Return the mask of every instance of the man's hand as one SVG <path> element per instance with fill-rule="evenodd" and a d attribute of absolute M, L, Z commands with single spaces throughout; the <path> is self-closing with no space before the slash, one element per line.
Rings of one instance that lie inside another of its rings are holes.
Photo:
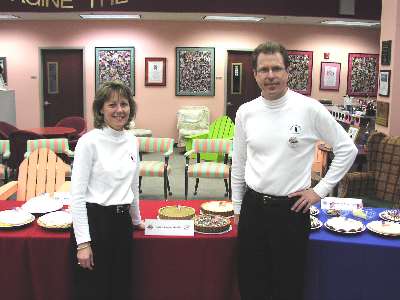
<path fill-rule="evenodd" d="M 318 194 L 316 194 L 312 188 L 296 192 L 293 193 L 288 195 L 289 198 L 298 196 L 300 197 L 296 202 L 291 208 L 292 211 L 298 212 L 302 210 L 304 214 L 305 213 L 309 210 L 311 206 L 321 200 L 321 199 Z"/>

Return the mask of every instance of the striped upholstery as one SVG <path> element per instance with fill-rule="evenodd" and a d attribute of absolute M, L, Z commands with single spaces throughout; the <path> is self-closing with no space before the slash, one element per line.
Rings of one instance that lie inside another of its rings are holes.
<path fill-rule="evenodd" d="M 142 137 L 137 137 L 138 142 L 139 146 L 139 150 L 140 154 L 145 153 L 160 153 L 164 158 L 163 160 L 151 161 L 142 160 L 142 154 L 141 157 L 139 172 L 140 179 L 139 184 L 139 189 L 141 193 L 141 181 L 143 176 L 150 177 L 164 177 L 164 198 L 167 199 L 167 190 L 170 196 L 171 195 L 168 176 L 171 172 L 171 168 L 168 164 L 169 157 L 173 152 L 174 139 L 170 138 L 143 137 Z"/>
<path fill-rule="evenodd" d="M 172 154 L 173 150 L 174 139 L 168 138 L 143 137 L 137 137 L 139 144 L 139 151 L 142 152 L 160 152 L 165 154 L 163 155 L 168 155 Z"/>
<path fill-rule="evenodd" d="M 165 176 L 164 175 L 164 167 L 165 163 L 161 161 L 141 161 L 140 164 L 140 176 L 161 177 Z M 167 174 L 170 174 L 171 170 L 171 166 L 167 166 Z"/>
<path fill-rule="evenodd" d="M 196 178 L 196 181 L 194 195 L 196 195 L 200 178 L 219 178 L 224 179 L 226 191 L 225 196 L 231 197 L 231 164 L 230 160 L 233 148 L 232 140 L 228 139 L 194 139 L 192 143 L 192 149 L 186 152 L 184 155 L 186 159 L 185 172 L 185 199 L 187 199 L 188 189 L 188 178 L 191 177 Z M 217 153 L 224 156 L 224 163 L 216 162 L 201 161 L 201 153 Z M 190 164 L 190 159 L 195 153 L 197 162 Z"/>
<path fill-rule="evenodd" d="M 74 153 L 69 148 L 68 139 L 64 138 L 60 138 L 56 139 L 44 139 L 28 140 L 27 143 L 27 152 L 25 153 L 25 157 L 29 157 L 30 153 L 37 149 L 44 148 L 49 149 L 58 154 L 62 154 L 61 153 L 65 154 L 70 157 L 73 157 Z"/>
<path fill-rule="evenodd" d="M 232 140 L 226 139 L 195 139 L 193 140 L 192 149 L 197 153 L 230 153 L 230 152 L 232 148 Z"/>
<path fill-rule="evenodd" d="M 206 162 L 201 162 L 203 163 L 198 163 L 190 165 L 189 164 L 188 171 L 188 177 L 205 178 L 229 178 L 229 169 L 230 169 L 229 165 L 223 164 L 224 163 Z"/>
<path fill-rule="evenodd" d="M 0 154 L 2 154 L 3 158 L 4 159 L 8 159 L 10 155 L 10 144 L 9 140 L 0 140 Z"/>

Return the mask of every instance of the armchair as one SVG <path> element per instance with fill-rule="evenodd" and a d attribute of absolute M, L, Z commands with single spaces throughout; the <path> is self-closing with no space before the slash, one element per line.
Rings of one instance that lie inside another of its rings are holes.
<path fill-rule="evenodd" d="M 208 133 L 210 120 L 209 119 L 209 111 L 208 107 L 204 106 L 184 106 L 178 110 L 177 115 L 178 142 L 178 147 L 185 147 L 186 142 L 186 138 L 191 135 L 198 134 L 204 134 Z"/>
<path fill-rule="evenodd" d="M 225 195 L 231 198 L 231 162 L 232 140 L 226 139 L 194 139 L 192 145 L 192 149 L 184 154 L 186 159 L 185 170 L 185 199 L 187 199 L 188 191 L 188 178 L 193 176 L 196 180 L 194 195 L 196 195 L 199 183 L 199 178 L 223 178 L 224 180 L 226 192 Z M 200 153 L 212 153 L 223 154 L 225 158 L 223 163 L 213 162 L 200 162 Z M 190 164 L 190 156 L 195 153 L 198 160 L 194 164 Z"/>
<path fill-rule="evenodd" d="M 387 137 L 384 133 L 376 132 L 370 135 L 367 143 L 368 147 L 367 158 L 367 172 L 355 172 L 346 174 L 339 184 L 338 193 L 338 197 L 361 197 L 366 206 L 391 207 L 399 207 L 400 203 L 400 137 Z"/>
<path fill-rule="evenodd" d="M 164 199 L 167 200 L 167 191 L 168 195 L 172 195 L 170 188 L 169 180 L 168 176 L 171 172 L 171 168 L 168 163 L 170 155 L 172 155 L 173 151 L 174 139 L 170 138 L 137 137 L 139 146 L 140 163 L 139 174 L 139 192 L 142 192 L 141 188 L 142 178 L 144 176 L 159 177 L 163 177 L 164 181 Z M 151 161 L 143 160 L 142 154 L 145 153 L 155 153 L 153 152 L 160 153 L 164 158 L 164 160 Z"/>
<path fill-rule="evenodd" d="M 65 173 L 70 170 L 69 166 L 56 156 L 54 152 L 45 148 L 41 149 L 38 149 L 31 153 L 31 155 L 23 160 L 19 167 L 18 177 L 18 181 L 11 181 L 0 187 L 0 199 L 7 199 L 14 194 L 17 193 L 17 200 L 24 201 L 46 192 L 52 194 L 60 188 L 65 181 Z"/>

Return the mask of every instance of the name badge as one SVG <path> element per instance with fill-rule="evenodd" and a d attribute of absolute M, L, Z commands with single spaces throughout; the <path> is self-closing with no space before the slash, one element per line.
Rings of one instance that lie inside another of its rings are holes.
<path fill-rule="evenodd" d="M 194 220 L 172 220 L 150 219 L 145 219 L 145 235 L 151 235 L 174 236 L 194 236 Z"/>

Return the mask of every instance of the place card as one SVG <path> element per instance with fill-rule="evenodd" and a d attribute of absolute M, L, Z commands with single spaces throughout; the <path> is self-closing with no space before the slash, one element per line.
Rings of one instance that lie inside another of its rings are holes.
<path fill-rule="evenodd" d="M 145 235 L 151 235 L 174 236 L 194 236 L 194 220 L 174 220 L 152 219 L 145 219 Z"/>
<path fill-rule="evenodd" d="M 326 197 L 322 199 L 321 200 L 321 209 L 325 210 L 332 209 L 337 210 L 341 210 L 354 211 L 352 210 L 363 208 L 363 206 L 362 199 L 350 198 L 327 197 Z"/>

